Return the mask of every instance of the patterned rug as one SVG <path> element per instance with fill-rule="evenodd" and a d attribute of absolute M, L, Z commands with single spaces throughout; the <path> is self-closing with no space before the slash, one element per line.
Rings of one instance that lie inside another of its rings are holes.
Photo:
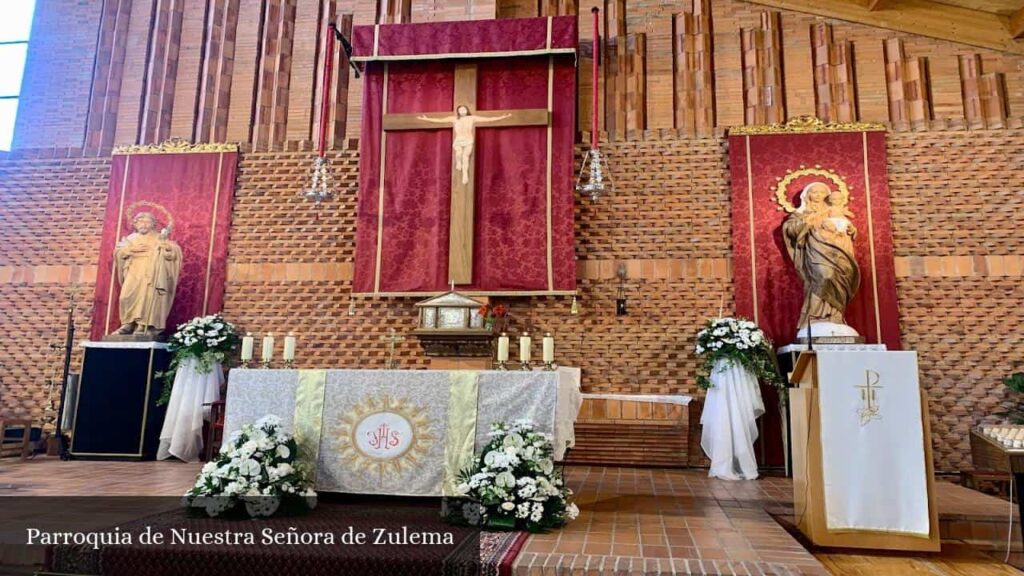
<path fill-rule="evenodd" d="M 482 563 L 481 576 L 511 576 L 513 563 L 530 535 L 524 532 L 483 532 L 480 536 L 480 555 Z"/>
<path fill-rule="evenodd" d="M 227 520 L 212 518 L 189 518 L 180 510 L 158 514 L 120 526 L 119 534 L 133 534 L 132 545 L 71 545 L 51 546 L 47 553 L 47 570 L 63 574 L 98 576 L 223 576 L 246 575 L 303 576 L 394 575 L 511 576 L 513 563 L 528 535 L 524 533 L 482 533 L 475 529 L 446 524 L 440 519 L 437 501 L 416 499 L 362 503 L 323 502 L 312 512 L 304 516 L 276 518 L 265 520 Z M 275 538 L 297 538 L 297 534 L 334 534 L 334 544 L 268 543 L 263 538 L 268 530 Z M 413 533 L 426 535 L 441 534 L 441 544 L 416 545 L 409 543 Z M 140 545 L 138 536 L 147 531 L 166 535 L 162 545 Z M 345 544 L 343 534 L 367 534 L 365 544 Z M 216 538 L 214 543 L 197 542 L 192 537 Z M 373 544 L 384 530 L 386 542 Z M 253 542 L 246 542 L 245 534 L 252 534 Z"/>

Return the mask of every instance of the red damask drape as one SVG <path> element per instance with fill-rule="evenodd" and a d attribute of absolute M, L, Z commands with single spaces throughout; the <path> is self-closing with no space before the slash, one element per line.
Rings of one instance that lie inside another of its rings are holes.
<path fill-rule="evenodd" d="M 196 316 L 215 313 L 222 309 L 226 274 L 227 247 L 237 160 L 237 152 L 191 152 L 187 153 L 114 154 L 99 259 L 90 339 L 97 340 L 119 327 L 118 302 L 119 287 L 114 277 L 113 251 L 118 241 L 132 232 L 131 219 L 140 211 L 150 211 L 158 220 L 158 229 L 171 225 L 171 237 L 182 248 L 182 265 L 175 300 L 167 321 L 168 330 Z"/>
<path fill-rule="evenodd" d="M 476 169 L 473 281 L 459 289 L 493 293 L 548 293 L 575 290 L 573 167 L 576 87 L 574 57 L 576 37 L 575 18 L 540 18 L 532 19 L 357 27 L 354 34 L 355 60 L 365 62 L 363 125 L 360 146 L 360 180 L 354 289 L 358 293 L 416 293 L 447 289 L 452 161 L 452 130 L 390 130 L 382 147 L 382 114 L 444 112 L 453 111 L 455 66 L 469 61 L 477 66 L 477 110 L 550 109 L 551 125 L 477 129 L 473 161 Z M 385 168 L 380 186 L 382 154 Z"/>
<path fill-rule="evenodd" d="M 870 343 L 884 343 L 891 349 L 900 349 L 899 316 L 894 267 L 885 137 L 882 130 L 765 134 L 729 134 L 729 156 L 732 188 L 733 270 L 737 314 L 756 320 L 778 346 L 793 342 L 803 302 L 803 286 L 786 251 L 781 226 L 787 215 L 776 198 L 777 186 L 785 182 L 784 197 L 795 206 L 799 205 L 800 192 L 808 183 L 820 181 L 835 187 L 835 182 L 815 171 L 831 172 L 848 186 L 850 193 L 849 207 L 853 213 L 852 221 L 858 231 L 853 245 L 861 274 L 860 287 L 846 311 L 846 321 Z"/>

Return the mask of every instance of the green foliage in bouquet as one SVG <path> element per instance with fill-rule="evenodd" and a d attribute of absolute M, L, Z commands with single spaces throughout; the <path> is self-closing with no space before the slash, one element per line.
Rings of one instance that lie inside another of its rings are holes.
<path fill-rule="evenodd" d="M 163 381 L 162 393 L 156 404 L 164 405 L 169 402 L 175 377 L 181 364 L 190 358 L 196 359 L 198 369 L 200 373 L 209 373 L 215 364 L 223 364 L 229 353 L 236 348 L 241 340 L 234 326 L 218 314 L 195 318 L 179 326 L 168 342 L 168 350 L 172 355 L 172 359 L 167 370 L 155 375 Z"/>
<path fill-rule="evenodd" d="M 267 517 L 275 514 L 284 515 L 303 513 L 315 507 L 317 502 L 317 495 L 300 463 L 296 462 L 298 447 L 295 439 L 281 428 L 280 419 L 273 415 L 268 415 L 232 434 L 223 446 L 216 459 L 204 465 L 193 487 L 186 493 L 183 503 L 191 513 L 204 513 L 209 516 L 244 517 Z"/>
<path fill-rule="evenodd" d="M 784 382 L 777 369 L 771 342 L 755 324 L 747 319 L 727 318 L 710 319 L 698 333 L 695 351 L 702 360 L 696 381 L 701 388 L 706 389 L 711 387 L 710 377 L 716 363 L 720 360 L 725 360 L 730 365 L 737 363 L 747 369 L 759 380 L 783 388 Z"/>
<path fill-rule="evenodd" d="M 578 516 L 579 510 L 572 500 L 572 491 L 565 486 L 561 473 L 554 466 L 552 441 L 548 435 L 535 431 L 533 424 L 527 421 L 519 421 L 511 426 L 501 423 L 492 424 L 490 440 L 473 466 L 460 474 L 457 492 L 466 499 L 446 505 L 446 517 L 451 521 L 500 530 L 525 530 L 531 532 L 544 532 L 564 525 Z"/>
<path fill-rule="evenodd" d="M 1017 400 L 1004 411 L 996 413 L 996 415 L 1008 418 L 1012 424 L 1024 424 L 1024 402 L 1021 402 L 1021 395 L 1024 394 L 1024 372 L 1017 372 L 1007 377 L 1003 380 L 1003 384 L 1009 389 L 1017 393 Z"/>

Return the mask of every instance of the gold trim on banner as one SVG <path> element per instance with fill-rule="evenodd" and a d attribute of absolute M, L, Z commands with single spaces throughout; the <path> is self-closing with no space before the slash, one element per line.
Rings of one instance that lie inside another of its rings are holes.
<path fill-rule="evenodd" d="M 117 245 L 120 241 L 122 221 L 124 210 L 125 193 L 130 165 L 131 157 L 129 156 L 125 161 L 124 172 L 120 192 L 119 206 L 114 243 L 114 249 L 111 253 L 111 272 L 109 280 L 108 295 L 106 305 L 106 315 L 104 325 L 104 335 L 110 332 L 110 324 L 113 302 L 112 303 L 116 269 L 116 260 L 114 257 Z"/>
<path fill-rule="evenodd" d="M 546 38 L 545 49 L 551 50 L 552 45 L 552 41 L 553 17 L 548 16 L 546 24 Z"/>
<path fill-rule="evenodd" d="M 546 129 L 546 246 L 547 268 L 547 284 L 548 290 L 554 290 L 553 275 L 553 236 L 552 223 L 553 219 L 552 210 L 552 173 L 553 165 L 552 161 L 553 147 L 553 93 L 554 59 L 549 57 L 547 88 L 547 109 L 549 117 Z M 549 16 L 549 40 L 550 42 L 550 27 L 551 19 Z"/>
<path fill-rule="evenodd" d="M 321 439 L 326 379 L 326 370 L 320 369 L 310 370 L 304 369 L 298 371 L 298 384 L 296 390 L 293 423 L 293 434 L 298 447 L 298 453 L 296 458 L 306 469 L 310 475 L 309 477 L 315 482 Z"/>
<path fill-rule="evenodd" d="M 134 145 L 118 146 L 113 149 L 113 155 L 151 154 L 168 153 L 209 153 L 238 152 L 240 146 L 236 143 L 192 143 L 182 138 L 173 138 L 157 144 Z"/>
<path fill-rule="evenodd" d="M 759 323 L 759 312 L 757 292 L 757 270 L 756 272 L 754 211 L 752 169 L 751 163 L 750 140 L 748 135 L 745 139 L 746 162 L 747 168 L 748 192 L 748 212 L 751 267 L 752 295 L 752 300 L 755 324 Z"/>
<path fill-rule="evenodd" d="M 444 478 L 442 484 L 442 496 L 455 496 L 459 473 L 471 465 L 474 454 L 477 420 L 478 398 L 478 373 L 474 371 L 453 371 L 448 374 L 450 379 L 449 390 L 448 417 L 444 459 Z"/>
<path fill-rule="evenodd" d="M 425 60 L 473 58 L 510 57 L 567 54 L 576 54 L 577 48 L 569 47 L 565 48 L 551 48 L 514 51 L 492 52 L 458 53 L 418 54 L 375 56 L 356 56 L 351 59 L 355 62 Z"/>
<path fill-rule="evenodd" d="M 209 287 L 212 265 L 212 260 L 215 240 L 217 216 L 221 191 L 222 172 L 223 162 L 223 152 L 218 157 L 218 166 L 216 180 L 215 194 L 210 227 L 208 258 L 205 277 L 204 288 L 203 315 L 207 314 L 208 307 Z"/>
<path fill-rule="evenodd" d="M 380 154 L 378 182 L 378 217 L 375 270 L 374 291 L 379 293 L 382 268 L 382 251 L 384 216 L 385 169 L 387 131 L 383 130 L 382 125 L 381 133 L 379 154 Z M 389 65 L 385 62 L 382 95 L 382 117 L 387 114 L 388 97 Z"/>
<path fill-rule="evenodd" d="M 877 342 L 882 344 L 882 340 L 878 294 L 877 270 L 873 227 L 873 223 L 870 180 L 868 162 L 868 153 L 867 132 L 862 135 L 863 149 L 863 157 L 865 189 L 865 199 L 867 208 L 868 235 L 872 273 L 872 282 Z"/>
<path fill-rule="evenodd" d="M 783 124 L 753 125 L 738 126 L 730 128 L 728 132 L 729 136 L 750 135 L 785 134 L 831 132 L 850 132 L 883 131 L 887 129 L 884 124 L 863 122 L 832 122 L 826 123 L 814 116 L 799 116 L 789 120 Z"/>

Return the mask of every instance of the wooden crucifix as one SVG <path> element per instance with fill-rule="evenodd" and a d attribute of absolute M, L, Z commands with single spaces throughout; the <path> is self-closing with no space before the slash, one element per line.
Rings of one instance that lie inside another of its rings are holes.
<path fill-rule="evenodd" d="M 550 112 L 546 109 L 521 109 L 476 111 L 477 79 L 477 64 L 456 64 L 452 112 L 430 113 L 383 114 L 382 126 L 385 131 L 443 129 L 453 129 L 453 154 L 451 188 L 451 217 L 449 247 L 449 282 L 460 285 L 472 283 L 473 257 L 475 181 L 475 129 L 520 126 L 547 126 L 550 122 Z"/>

